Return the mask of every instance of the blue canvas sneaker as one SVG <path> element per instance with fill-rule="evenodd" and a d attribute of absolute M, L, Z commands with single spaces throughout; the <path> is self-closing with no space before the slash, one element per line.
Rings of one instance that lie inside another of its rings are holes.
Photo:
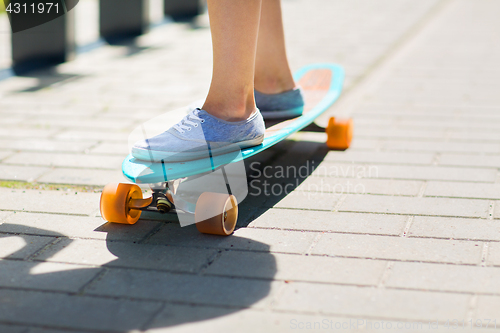
<path fill-rule="evenodd" d="M 276 94 L 265 94 L 254 90 L 256 106 L 261 112 L 264 119 L 293 118 L 302 115 L 304 106 L 304 100 L 302 91 L 300 87 L 297 87 L 291 90 Z"/>
<path fill-rule="evenodd" d="M 136 159 L 155 162 L 175 162 L 199 159 L 254 146 L 261 144 L 264 138 L 265 126 L 261 113 L 257 110 L 246 120 L 235 122 L 224 121 L 211 115 L 204 110 L 197 108 L 192 111 L 179 122 L 166 131 L 154 137 L 136 142 L 132 148 L 132 154 Z"/>

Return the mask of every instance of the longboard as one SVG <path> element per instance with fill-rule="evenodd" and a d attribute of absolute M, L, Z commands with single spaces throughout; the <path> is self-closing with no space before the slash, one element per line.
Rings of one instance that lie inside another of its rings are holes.
<path fill-rule="evenodd" d="M 266 129 L 264 140 L 260 145 L 216 156 L 210 156 L 196 160 L 181 162 L 172 162 L 164 161 L 157 163 L 139 160 L 129 154 L 122 163 L 122 170 L 125 177 L 136 184 L 153 184 L 153 197 L 142 200 L 142 190 L 135 184 L 107 184 L 101 196 L 101 215 L 110 222 L 134 224 L 139 218 L 142 211 L 149 210 L 165 211 L 181 207 L 186 212 L 194 213 L 196 226 L 200 232 L 225 235 L 231 234 L 236 223 L 237 215 L 236 197 L 231 193 L 225 167 L 255 155 L 282 141 L 292 134 L 308 126 L 334 103 L 340 95 L 344 79 L 344 69 L 337 64 L 313 64 L 303 67 L 294 73 L 294 80 L 302 88 L 305 101 L 303 114 L 295 118 L 276 122 Z M 194 208 L 174 199 L 175 188 L 180 181 L 221 170 L 229 193 L 201 193 Z M 343 120 L 331 117 L 325 131 L 328 135 L 327 144 L 331 149 L 347 149 L 351 143 L 353 123 L 351 119 Z"/>

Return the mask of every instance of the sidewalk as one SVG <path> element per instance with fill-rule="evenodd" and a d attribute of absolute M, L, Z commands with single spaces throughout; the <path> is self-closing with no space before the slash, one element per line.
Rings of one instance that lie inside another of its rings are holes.
<path fill-rule="evenodd" d="M 171 24 L 158 27 L 131 45 L 99 47 L 52 71 L 42 71 L 28 77 L 13 77 L 0 82 L 0 258 L 0 332 L 119 332 L 134 331 L 217 332 L 364 331 L 368 328 L 398 331 L 450 331 L 456 322 L 460 332 L 468 331 L 471 324 L 500 328 L 500 105 L 500 35 L 500 2 L 492 0 L 360 0 L 340 1 L 298 0 L 283 2 L 290 60 L 293 70 L 312 62 L 336 62 L 346 67 L 347 79 L 342 98 L 329 115 L 350 113 L 356 123 L 352 147 L 345 152 L 327 151 L 324 133 L 301 132 L 272 149 L 272 156 L 255 162 L 273 167 L 292 166 L 308 170 L 303 177 L 254 178 L 261 194 L 252 193 L 240 206 L 238 228 L 233 236 L 224 238 L 199 234 L 194 226 L 180 228 L 178 224 L 143 220 L 132 226 L 104 223 L 99 214 L 99 191 L 107 182 L 124 181 L 120 168 L 127 151 L 128 134 L 139 122 L 205 97 L 211 78 L 210 34 L 203 17 L 195 28 L 185 24 Z M 293 193 L 265 194 L 262 181 L 283 185 L 292 184 Z"/>

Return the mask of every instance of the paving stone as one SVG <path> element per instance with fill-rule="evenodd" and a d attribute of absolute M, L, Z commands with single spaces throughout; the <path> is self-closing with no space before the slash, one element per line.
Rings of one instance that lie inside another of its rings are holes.
<path fill-rule="evenodd" d="M 25 325 L 42 325 L 66 329 L 70 328 L 96 330 L 112 330 L 127 331 L 141 328 L 147 322 L 149 318 L 161 308 L 161 304 L 156 302 L 136 301 L 125 299 L 112 299 L 100 298 L 77 295 L 60 294 L 34 291 L 8 290 L 3 289 L 0 292 L 0 320 Z"/>
<path fill-rule="evenodd" d="M 355 213 L 311 211 L 280 209 L 270 209 L 250 222 L 249 227 L 295 230 L 326 231 L 354 233 L 362 233 L 392 235 L 398 235 L 402 233 L 405 227 L 407 221 L 407 217 L 399 215 L 369 214 Z"/>
<path fill-rule="evenodd" d="M 54 240 L 54 238 L 37 236 L 21 235 L 0 234 L 0 258 L 19 259 L 24 259 L 32 255 L 39 250 Z"/>
<path fill-rule="evenodd" d="M 9 216 L 13 214 L 13 212 L 7 211 L 0 211 L 0 223 L 3 223 Z"/>
<path fill-rule="evenodd" d="M 20 181 L 31 182 L 33 181 L 42 175 L 50 171 L 50 168 L 43 167 L 23 166 L 15 166 L 0 164 L 0 179 L 3 180 Z"/>
<path fill-rule="evenodd" d="M 379 259 L 389 259 L 407 261 L 414 261 L 471 264 L 477 264 L 481 261 L 482 243 L 480 242 L 453 240 L 411 238 L 347 234 L 340 234 L 330 233 L 322 236 L 312 250 L 312 254 Z"/>
<path fill-rule="evenodd" d="M 427 215 L 467 217 L 487 217 L 488 213 L 489 205 L 488 201 L 484 200 L 463 199 L 441 198 L 424 198 L 379 196 L 371 195 L 348 195 L 342 205 L 340 206 L 339 211 L 379 213 L 409 214 L 414 215 Z"/>
<path fill-rule="evenodd" d="M 450 153 L 467 153 L 471 154 L 484 153 L 500 153 L 500 146 L 495 143 L 482 143 L 460 142 L 423 141 L 405 141 L 401 140 L 365 139 L 357 138 L 352 140 L 351 148 L 362 149 L 374 149 L 383 151 L 402 152 L 412 152 L 427 153 L 431 152 Z"/>
<path fill-rule="evenodd" d="M 488 323 L 489 328 L 498 328 L 499 326 L 498 322 L 500 319 L 500 297 L 496 296 L 490 296 L 482 295 L 478 297 L 477 304 L 477 308 L 475 318 L 477 320 L 482 320 L 482 326 L 484 329 Z"/>
<path fill-rule="evenodd" d="M 3 273 L 0 277 L 0 286 L 4 288 L 18 288 L 57 291 L 76 292 L 94 277 L 99 272 L 100 268 L 83 268 L 82 266 L 67 264 L 30 262 L 14 260 L 0 260 L 0 268 Z"/>
<path fill-rule="evenodd" d="M 483 182 L 491 182 L 495 181 L 497 175 L 497 171 L 491 168 L 485 169 L 475 168 L 451 167 L 429 166 L 402 166 L 380 165 L 349 164 L 325 163 L 313 171 L 313 176 L 347 177 L 352 178 L 378 178 L 401 179 L 430 180 L 447 180 Z"/>
<path fill-rule="evenodd" d="M 13 154 L 13 152 L 9 151 L 0 151 L 0 161 L 1 161 L 9 156 Z"/>
<path fill-rule="evenodd" d="M 83 152 L 97 144 L 98 143 L 94 141 L 78 142 L 60 141 L 43 139 L 26 139 L 22 140 L 4 139 L 0 139 L 0 149 L 5 149 L 25 151 L 36 151 L 59 152 Z"/>
<path fill-rule="evenodd" d="M 262 194 L 267 196 L 270 198 L 266 201 L 265 205 L 269 207 L 303 209 L 326 210 L 333 210 L 340 198 L 340 194 L 330 193 L 307 192 L 303 191 L 293 191 L 286 195 L 283 199 L 279 200 L 281 196 L 273 194 L 272 189 L 270 189 L 268 193 L 262 192 Z M 285 191 L 287 190 L 280 185 L 282 184 L 277 184 L 278 191 Z M 279 201 L 275 203 L 278 199 Z"/>
<path fill-rule="evenodd" d="M 162 300 L 188 303 L 261 308 L 266 307 L 272 293 L 280 283 L 269 280 L 238 279 L 223 277 L 193 275 L 189 274 L 176 274 L 161 272 L 150 272 L 135 270 L 112 269 L 98 281 L 92 284 L 87 290 L 87 294 L 142 298 L 150 300 Z"/>
<path fill-rule="evenodd" d="M 109 169 L 121 169 L 121 165 L 123 161 L 123 157 L 113 156 L 108 156 L 84 154 L 74 154 L 52 153 L 22 153 L 22 152 L 13 155 L 3 161 L 3 163 L 10 164 L 31 165 L 46 166 L 65 167 L 86 168 Z"/>
<path fill-rule="evenodd" d="M 309 177 L 297 187 L 296 191 L 318 192 L 324 195 L 330 193 L 342 194 L 346 193 L 363 194 L 403 195 L 412 196 L 416 196 L 419 192 L 423 182 L 417 181 L 398 180 L 390 179 L 368 179 L 346 178 L 316 177 Z"/>
<path fill-rule="evenodd" d="M 485 167 L 500 167 L 500 155 L 489 155 L 467 154 L 457 154 L 445 153 L 440 156 L 439 160 L 439 164 L 442 165 L 466 166 Z"/>
<path fill-rule="evenodd" d="M 66 130 L 54 136 L 55 139 L 62 140 L 84 140 L 107 141 L 122 141 L 127 142 L 130 133 L 127 131 L 121 131 L 101 130 L 97 131 L 83 130 Z"/>
<path fill-rule="evenodd" d="M 271 312 L 261 311 L 257 309 L 239 309 L 223 308 L 210 306 L 171 304 L 166 304 L 165 308 L 157 315 L 147 331 L 148 333 L 169 331 L 176 332 L 197 332 L 201 331 L 213 333 L 218 332 L 227 332 L 234 331 L 246 333 L 261 332 L 271 332 L 281 333 L 294 331 L 300 329 L 304 329 L 310 325 L 310 330 L 315 329 L 332 330 L 341 328 L 343 323 L 347 332 L 360 332 L 367 329 L 360 321 L 358 328 L 354 325 L 355 329 L 349 329 L 349 324 L 353 325 L 357 324 L 356 320 L 349 318 L 344 318 L 327 315 Z"/>
<path fill-rule="evenodd" d="M 181 247 L 147 245 L 112 241 L 93 240 L 71 239 L 64 239 L 51 247 L 36 257 L 36 260 L 45 260 L 53 262 L 57 262 L 90 265 L 105 265 L 109 267 L 118 267 L 137 268 L 172 271 L 177 272 L 198 272 L 203 266 L 208 264 L 210 258 L 214 256 L 216 251 L 212 249 L 205 249 Z"/>
<path fill-rule="evenodd" d="M 308 256 L 284 254 L 273 254 L 275 262 L 270 261 L 266 263 L 266 257 L 269 254 L 260 253 L 233 251 L 226 251 L 206 269 L 205 273 L 212 275 L 244 277 L 268 279 L 272 275 L 274 279 L 290 281 L 301 281 L 366 285 L 377 285 L 381 277 L 386 266 L 386 262 L 382 261 L 353 259 L 345 258 L 334 258 L 318 256 Z M 240 265 L 243 261 L 246 265 Z"/>
<path fill-rule="evenodd" d="M 169 223 L 145 242 L 149 244 L 160 244 L 212 248 L 235 249 L 251 251 L 266 252 L 305 253 L 311 245 L 316 234 L 311 232 L 289 231 L 248 228 L 241 228 L 235 231 L 231 237 L 221 237 L 202 234 L 197 231 L 194 225 L 181 228 L 178 224 Z"/>
<path fill-rule="evenodd" d="M 447 218 L 441 217 L 415 216 L 409 230 L 408 235 L 412 237 L 433 237 L 458 239 L 485 240 L 500 241 L 500 221 L 495 220 L 481 219 Z"/>
<path fill-rule="evenodd" d="M 274 308 L 281 311 L 298 311 L 319 312 L 329 314 L 355 316 L 359 318 L 372 317 L 386 318 L 389 316 L 394 319 L 419 320 L 446 320 L 452 318 L 464 318 L 466 314 L 469 295 L 432 292 L 402 290 L 380 289 L 368 287 L 341 286 L 296 282 L 286 284 Z"/>
<path fill-rule="evenodd" d="M 127 143 L 113 143 L 105 142 L 99 144 L 93 148 L 91 149 L 91 153 L 99 154 L 114 155 L 120 155 L 123 159 L 130 151 Z"/>
<path fill-rule="evenodd" d="M 6 333 L 24 333 L 28 332 L 28 328 L 24 326 L 11 325 L 5 324 L 0 324 L 0 331 Z"/>
<path fill-rule="evenodd" d="M 467 198 L 490 199 L 500 199 L 500 184 L 458 183 L 460 182 L 440 182 L 432 181 L 428 183 L 425 193 L 426 196 L 447 197 Z"/>
<path fill-rule="evenodd" d="M 396 262 L 391 269 L 390 274 L 386 283 L 386 287 L 405 288 L 420 290 L 447 291 L 452 292 L 479 293 L 500 293 L 500 288 L 496 282 L 500 277 L 500 268 L 494 267 L 467 266 L 461 265 L 450 265 L 419 263 L 412 263 Z"/>
<path fill-rule="evenodd" d="M 94 213 L 99 209 L 100 194 L 98 193 L 73 192 L 65 191 L 47 191 L 0 188 L 0 195 L 2 198 L 0 205 L 0 210 L 21 211 L 40 212 L 61 213 L 87 215 Z"/>
<path fill-rule="evenodd" d="M 434 154 L 430 153 L 414 153 L 396 152 L 398 153 L 390 152 L 371 152 L 367 151 L 365 152 L 349 150 L 344 151 L 330 151 L 325 157 L 324 161 L 337 161 L 359 163 L 395 164 L 424 165 L 429 165 L 432 163 Z"/>
<path fill-rule="evenodd" d="M 109 183 L 118 182 L 127 182 L 123 175 L 120 168 L 113 170 L 83 169 L 57 168 L 39 178 L 38 182 L 42 183 L 61 184 L 89 185 L 98 186 L 104 186 Z"/>
<path fill-rule="evenodd" d="M 46 236 L 64 236 L 74 238 L 103 239 L 112 240 L 124 240 L 134 242 L 142 239 L 155 228 L 158 226 L 158 222 L 140 220 L 133 225 L 106 222 L 100 217 L 93 217 L 43 213 L 7 212 L 11 213 L 3 224 L 0 224 L 0 232 L 28 234 L 32 234 Z"/>
<path fill-rule="evenodd" d="M 500 244 L 496 242 L 491 242 L 493 243 L 489 243 L 488 254 L 487 259 L 487 263 L 491 265 L 500 266 Z"/>

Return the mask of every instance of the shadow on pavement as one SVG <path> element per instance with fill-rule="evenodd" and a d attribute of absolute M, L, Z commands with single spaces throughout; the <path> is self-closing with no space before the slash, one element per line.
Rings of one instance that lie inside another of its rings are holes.
<path fill-rule="evenodd" d="M 268 245 L 240 237 L 225 238 L 199 234 L 194 226 L 183 228 L 168 222 L 165 235 L 153 236 L 148 244 L 138 244 L 131 239 L 112 240 L 126 228 L 126 233 L 133 236 L 133 229 L 141 230 L 140 223 L 136 225 L 107 225 L 106 247 L 117 258 L 99 266 L 85 265 L 58 265 L 65 270 L 54 271 L 39 269 L 37 273 L 37 265 L 47 265 L 45 260 L 65 260 L 53 257 L 65 250 L 75 242 L 83 242 L 91 240 L 73 240 L 52 231 L 22 226 L 24 234 L 7 234 L 3 237 L 22 237 L 26 245 L 0 262 L 8 272 L 0 278 L 0 323 L 8 323 L 15 326 L 42 326 L 55 329 L 67 329 L 127 331 L 167 327 L 224 316 L 254 306 L 267 297 L 271 289 L 271 283 L 276 271 L 276 263 Z M 53 237 L 61 237 L 59 241 L 37 253 L 50 253 L 39 257 L 45 262 L 37 261 L 37 257 L 26 260 L 27 247 L 34 239 L 33 235 L 49 235 Z M 242 264 L 261 270 L 262 279 L 244 278 L 226 267 L 237 267 Z M 251 249 L 259 249 L 257 255 L 253 256 L 247 251 L 232 251 L 228 242 L 244 244 Z M 89 258 L 102 255 L 106 258 L 110 255 L 101 249 L 95 253 L 88 253 Z M 85 253 L 77 253 L 76 248 L 71 250 L 75 257 L 85 258 Z M 243 264 L 239 258 L 240 253 L 246 259 Z M 216 262 L 218 269 L 210 268 Z"/>
<path fill-rule="evenodd" d="M 249 187 L 249 192 L 247 197 L 239 206 L 240 216 L 238 222 L 237 227 L 245 227 L 294 191 L 309 177 L 324 159 L 330 150 L 323 142 L 301 141 L 297 142 L 289 140 L 285 140 L 274 147 L 245 160 Z"/>

